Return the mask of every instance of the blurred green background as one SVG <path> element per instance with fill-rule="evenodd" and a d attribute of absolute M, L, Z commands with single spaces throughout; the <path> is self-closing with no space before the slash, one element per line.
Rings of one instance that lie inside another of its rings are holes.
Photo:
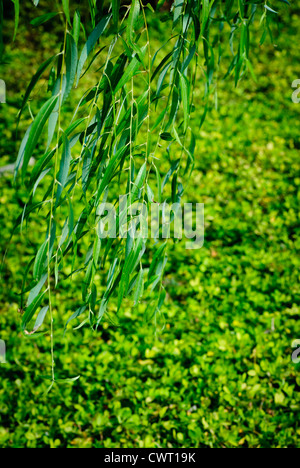
<path fill-rule="evenodd" d="M 165 284 L 168 294 L 164 312 L 165 327 L 144 326 L 129 308 L 125 312 L 128 322 L 124 329 L 105 322 L 96 334 L 86 327 L 63 335 L 64 322 L 81 303 L 79 282 L 66 282 L 58 288 L 55 298 L 55 352 L 58 376 L 65 377 L 82 376 L 74 385 L 59 385 L 44 397 L 48 383 L 41 377 L 49 372 L 49 336 L 26 340 L 20 332 L 20 293 L 24 271 L 40 240 L 39 216 L 33 216 L 28 232 L 14 237 L 5 260 L 0 296 L 0 337 L 7 345 L 7 364 L 0 364 L 0 446 L 6 447 L 299 447 L 300 366 L 291 362 L 292 341 L 300 338 L 299 305 L 300 294 L 299 273 L 299 227 L 300 139 L 299 128 L 300 106 L 291 102 L 292 82 L 300 77 L 299 46 L 300 9 L 295 1 L 291 8 L 281 6 L 281 32 L 274 35 L 275 47 L 268 41 L 261 47 L 256 43 L 252 55 L 257 84 L 248 76 L 235 90 L 232 79 L 220 80 L 218 87 L 218 110 L 212 109 L 198 136 L 195 171 L 185 201 L 205 203 L 205 244 L 201 250 L 186 251 L 183 242 L 170 246 Z M 37 15 L 27 0 L 22 11 L 21 25 L 15 44 L 8 42 L 13 33 L 13 11 L 6 11 L 6 62 L 0 66 L 0 78 L 7 82 L 7 104 L 0 104 L 1 166 L 14 162 L 26 121 L 22 123 L 17 138 L 15 132 L 16 114 L 33 71 L 57 49 L 59 28 L 44 26 L 33 29 L 28 22 Z M 13 225 L 26 201 L 26 186 L 14 186 L 11 173 L 0 174 L 0 248 L 3 253 L 8 246 Z M 164 24 L 157 20 L 149 27 L 157 46 L 167 34 Z M 196 128 L 201 118 L 203 102 L 199 93 L 193 121 Z M 41 83 L 43 93 L 48 85 Z M 38 93 L 34 97 L 38 106 Z"/>

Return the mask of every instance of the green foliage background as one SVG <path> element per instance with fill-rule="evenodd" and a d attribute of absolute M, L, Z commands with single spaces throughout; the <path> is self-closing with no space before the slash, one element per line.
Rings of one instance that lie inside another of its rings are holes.
<path fill-rule="evenodd" d="M 206 229 L 205 245 L 200 251 L 185 251 L 183 242 L 170 247 L 165 285 L 169 294 L 164 309 L 165 323 L 145 327 L 140 317 L 128 307 L 120 328 L 105 322 L 96 334 L 85 328 L 63 334 L 63 324 L 80 303 L 80 280 L 63 283 L 55 296 L 56 316 L 55 354 L 59 375 L 68 377 L 81 374 L 81 379 L 73 384 L 55 387 L 47 397 L 42 396 L 48 385 L 41 377 L 49 368 L 49 338 L 25 339 L 19 329 L 19 294 L 22 282 L 20 264 L 25 267 L 40 241 L 39 224 L 32 219 L 28 240 L 18 234 L 14 239 L 6 260 L 0 295 L 0 338 L 7 343 L 7 363 L 0 366 L 0 446 L 8 447 L 299 447 L 300 367 L 291 362 L 292 340 L 300 338 L 299 309 L 300 290 L 299 281 L 299 196 L 300 166 L 299 107 L 291 101 L 292 81 L 300 77 L 299 53 L 296 38 L 300 24 L 297 2 L 282 14 L 282 30 L 275 47 L 269 42 L 253 51 L 253 63 L 258 83 L 249 76 L 235 90 L 230 80 L 219 82 L 218 110 L 213 110 L 199 133 L 195 172 L 185 201 L 205 203 Z M 23 25 L 16 42 L 7 48 L 7 64 L 1 67 L 1 78 L 7 82 L 7 104 L 0 109 L 1 166 L 15 161 L 16 147 L 14 121 L 20 101 L 34 68 L 45 58 L 39 55 L 55 47 L 56 31 L 43 26 L 38 29 Z M 12 174 L 0 176 L 1 252 L 7 248 L 14 221 L 26 200 L 26 187 L 13 187 Z M 151 27 L 155 32 L 153 40 L 160 41 L 164 33 L 164 25 L 159 21 Z M 196 111 L 202 119 L 202 99 L 199 94 Z M 13 17 L 8 23 L 7 31 L 13 31 Z"/>

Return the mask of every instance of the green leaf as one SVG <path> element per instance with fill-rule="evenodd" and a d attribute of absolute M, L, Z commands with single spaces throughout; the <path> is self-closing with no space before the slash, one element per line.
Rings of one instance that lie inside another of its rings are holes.
<path fill-rule="evenodd" d="M 53 96 L 43 105 L 35 119 L 31 127 L 26 144 L 24 154 L 24 160 L 22 170 L 23 178 L 25 174 L 28 166 L 29 161 L 38 142 L 38 140 L 41 134 L 45 124 L 49 117 L 55 107 L 58 100 L 58 96 Z"/>
<path fill-rule="evenodd" d="M 69 207 L 68 225 L 68 233 L 69 237 L 72 235 L 74 227 L 74 213 L 71 199 L 68 193 L 66 193 L 67 199 L 68 197 Z"/>
<path fill-rule="evenodd" d="M 182 0 L 175 0 L 174 3 L 174 10 L 173 25 L 176 26 L 182 13 L 183 8 L 184 4 L 184 1 Z"/>
<path fill-rule="evenodd" d="M 64 96 L 66 84 L 66 79 L 65 74 L 62 79 L 58 77 L 52 91 L 52 96 L 57 96 L 60 92 L 61 89 L 61 96 L 60 100 L 57 100 L 56 104 L 50 116 L 49 115 L 48 129 L 47 150 L 51 144 L 54 136 L 59 116 L 59 109 L 64 99 Z"/>
<path fill-rule="evenodd" d="M 167 110 L 169 109 L 165 108 L 159 115 L 151 129 L 151 133 L 153 133 L 155 129 L 160 125 L 163 120 L 166 114 L 167 114 Z"/>
<path fill-rule="evenodd" d="M 25 205 L 23 210 L 22 214 L 19 215 L 14 226 L 13 231 L 20 225 L 22 226 L 22 224 L 26 218 L 28 218 L 30 213 L 31 213 L 37 209 L 49 203 L 51 201 L 49 200 L 44 200 L 46 201 L 38 202 L 39 203 Z"/>
<path fill-rule="evenodd" d="M 167 243 L 165 241 L 157 250 L 154 255 L 153 258 L 153 259 L 148 272 L 148 280 L 152 280 L 151 279 L 156 272 L 156 270 L 158 266 L 162 261 L 165 256 L 165 251 Z"/>
<path fill-rule="evenodd" d="M 142 255 L 145 248 L 145 246 L 142 238 L 138 238 L 134 246 L 129 255 L 125 261 L 122 273 L 119 290 L 118 299 L 118 311 L 120 310 L 124 296 L 128 295 L 127 294 L 129 284 L 130 276 L 135 270 L 136 266 L 140 259 L 141 253 Z"/>
<path fill-rule="evenodd" d="M 30 179 L 30 183 L 29 185 L 31 189 L 36 183 L 43 170 L 51 160 L 56 152 L 56 151 L 55 147 L 54 149 L 45 153 L 43 157 L 38 161 L 36 163 L 33 168 Z"/>
<path fill-rule="evenodd" d="M 67 20 L 70 25 L 71 25 L 70 11 L 69 8 L 69 0 L 62 0 L 63 9 Z"/>
<path fill-rule="evenodd" d="M 45 14 L 32 20 L 30 23 L 32 26 L 37 27 L 46 22 L 50 20 L 58 15 L 58 13 L 49 13 Z"/>
<path fill-rule="evenodd" d="M 183 104 L 184 116 L 184 132 L 186 132 L 188 126 L 189 120 L 190 111 L 189 98 L 189 83 L 186 77 L 180 73 L 179 75 L 180 79 L 181 92 Z"/>
<path fill-rule="evenodd" d="M 114 172 L 117 167 L 118 163 L 125 153 L 125 152 L 129 150 L 128 147 L 121 147 L 111 159 L 105 171 L 104 176 L 100 183 L 100 185 L 97 191 L 96 201 L 95 202 L 95 206 L 97 206 L 104 191 L 110 181 L 112 176 Z"/>
<path fill-rule="evenodd" d="M 149 3 L 147 3 L 145 7 L 146 8 L 147 8 L 153 13 L 155 13 L 155 11 L 151 4 Z"/>
<path fill-rule="evenodd" d="M 127 24 L 126 32 L 127 36 L 127 40 L 129 44 L 134 50 L 136 49 L 136 45 L 134 42 L 135 33 L 135 29 L 138 19 L 140 11 L 140 4 L 139 0 L 133 0 L 131 3 L 130 11 Z M 137 52 L 139 52 L 139 47 Z"/>
<path fill-rule="evenodd" d="M 130 196 L 130 204 L 133 203 L 138 194 L 139 191 L 142 187 L 144 183 L 146 175 L 147 170 L 147 166 L 146 163 L 144 163 L 141 168 L 133 185 Z"/>
<path fill-rule="evenodd" d="M 178 168 L 181 160 L 179 159 L 176 160 L 176 161 L 172 163 L 172 164 L 163 181 L 162 186 L 162 190 L 163 190 L 172 175 Z"/>
<path fill-rule="evenodd" d="M 158 203 L 161 203 L 162 201 L 162 183 L 160 174 L 157 167 L 154 165 L 156 173 L 157 184 L 158 194 Z"/>
<path fill-rule="evenodd" d="M 163 58 L 160 63 L 156 68 L 151 77 L 151 81 L 153 81 L 156 76 L 160 71 L 160 70 L 164 68 L 164 67 L 168 61 L 172 56 L 174 52 L 173 50 Z"/>
<path fill-rule="evenodd" d="M 91 151 L 87 148 L 85 152 L 83 163 L 82 174 L 82 187 L 84 192 L 86 193 L 88 187 L 89 177 L 92 166 L 92 155 Z"/>
<path fill-rule="evenodd" d="M 156 7 L 156 11 L 159 11 L 161 7 L 162 8 L 164 6 L 165 2 L 165 0 L 159 0 L 157 3 Z"/>
<path fill-rule="evenodd" d="M 202 7 L 202 23 L 201 30 L 201 34 L 202 36 L 206 27 L 209 16 L 210 8 L 209 0 L 203 0 Z"/>
<path fill-rule="evenodd" d="M 65 334 L 69 323 L 73 320 L 77 318 L 84 313 L 86 309 L 86 305 L 83 306 L 77 309 L 75 313 L 67 320 L 64 330 L 64 334 Z"/>
<path fill-rule="evenodd" d="M 80 379 L 80 376 L 80 375 L 73 378 L 60 379 L 56 379 L 55 383 L 56 382 L 60 384 L 71 384 L 75 382 Z"/>
<path fill-rule="evenodd" d="M 134 75 L 135 75 L 139 68 L 141 64 L 138 58 L 135 55 L 131 61 L 129 65 L 125 68 L 125 71 L 122 76 L 118 83 L 113 91 L 114 96 Z M 142 54 L 142 58 L 144 58 L 146 50 L 147 50 L 147 46 L 143 46 L 141 50 Z"/>
<path fill-rule="evenodd" d="M 45 273 L 38 282 L 36 286 L 30 291 L 27 303 L 27 307 L 31 305 L 32 303 L 36 298 L 39 294 L 47 279 L 47 273 Z"/>
<path fill-rule="evenodd" d="M 44 297 L 45 293 L 46 292 L 43 292 L 38 296 L 36 298 L 30 305 L 26 310 L 23 316 L 22 321 L 21 327 L 24 332 L 25 330 L 27 325 L 33 317 L 36 311 L 40 305 Z"/>
<path fill-rule="evenodd" d="M 160 137 L 162 140 L 170 142 L 174 140 L 174 139 L 170 133 L 169 132 L 165 132 L 161 134 Z"/>
<path fill-rule="evenodd" d="M 16 179 L 18 172 L 21 166 L 23 165 L 25 150 L 28 140 L 32 125 L 32 123 L 27 130 L 24 136 L 20 146 L 19 150 L 15 167 L 14 176 L 15 180 Z"/>
<path fill-rule="evenodd" d="M 33 197 L 39 184 L 48 173 L 50 172 L 51 168 L 47 168 L 49 169 L 44 170 L 39 176 L 35 183 L 34 187 L 33 188 L 32 195 Z"/>
<path fill-rule="evenodd" d="M 20 13 L 20 9 L 19 0 L 12 0 L 14 4 L 15 14 L 15 21 L 14 32 L 13 41 L 15 41 L 17 33 L 19 22 Z"/>
<path fill-rule="evenodd" d="M 80 23 L 81 21 L 80 16 L 80 12 L 77 10 L 76 10 L 74 15 L 73 22 L 73 36 L 77 47 L 78 45 L 80 34 Z"/>
<path fill-rule="evenodd" d="M 166 296 L 166 291 L 163 287 L 162 290 L 160 294 L 158 303 L 157 308 L 159 311 L 161 308 L 164 303 Z"/>
<path fill-rule="evenodd" d="M 172 64 L 172 62 L 168 62 L 170 63 L 167 63 L 160 74 L 158 79 L 157 82 L 157 86 L 156 95 L 157 97 L 160 95 L 161 89 L 162 91 L 164 81 L 166 77 L 168 71 Z"/>
<path fill-rule="evenodd" d="M 35 324 L 33 328 L 33 332 L 32 333 L 36 332 L 42 325 L 46 316 L 47 313 L 49 309 L 49 306 L 47 306 L 42 308 L 37 317 Z"/>
<path fill-rule="evenodd" d="M 57 56 L 58 55 L 55 55 L 46 60 L 38 69 L 37 71 L 31 80 L 29 85 L 25 93 L 21 106 L 18 116 L 18 118 L 17 122 L 19 122 L 21 115 L 22 112 L 29 98 L 32 91 L 42 75 L 47 68 Z"/>
<path fill-rule="evenodd" d="M 112 6 L 113 20 L 115 25 L 118 25 L 119 19 L 119 18 L 120 0 L 113 0 L 112 2 Z"/>
<path fill-rule="evenodd" d="M 46 240 L 42 245 L 38 251 L 35 261 L 33 271 L 33 275 L 35 279 L 40 279 L 41 276 L 43 272 L 48 250 L 48 240 Z"/>
<path fill-rule="evenodd" d="M 187 57 L 184 61 L 182 65 L 181 73 L 183 73 L 187 68 L 191 62 L 196 52 L 196 45 L 193 45 L 190 51 L 188 56 Z"/>
<path fill-rule="evenodd" d="M 150 186 L 147 184 L 146 190 L 148 199 L 148 200 L 151 204 L 154 200 L 154 194 Z"/>
<path fill-rule="evenodd" d="M 67 36 L 67 41 L 66 64 L 66 87 L 64 97 L 64 101 L 69 95 L 75 80 L 77 67 L 78 63 L 78 53 L 76 43 L 73 37 L 69 33 Z"/>
<path fill-rule="evenodd" d="M 139 302 L 143 294 L 144 284 L 144 273 L 143 269 L 141 269 L 138 275 L 134 295 L 134 305 L 136 306 Z"/>
<path fill-rule="evenodd" d="M 264 7 L 269 11 L 275 14 L 278 14 L 278 12 L 277 12 L 267 5 L 265 3 Z"/>
<path fill-rule="evenodd" d="M 45 392 L 44 393 L 45 398 L 50 392 L 54 386 L 55 385 L 55 381 L 52 381 L 49 387 L 48 386 Z"/>
<path fill-rule="evenodd" d="M 59 173 L 57 178 L 58 182 L 58 187 L 56 197 L 56 206 L 57 206 L 63 190 L 66 185 L 67 180 L 70 167 L 71 157 L 71 153 L 69 141 L 67 137 L 65 137 L 65 140 L 63 148 L 62 156 L 61 160 Z"/>

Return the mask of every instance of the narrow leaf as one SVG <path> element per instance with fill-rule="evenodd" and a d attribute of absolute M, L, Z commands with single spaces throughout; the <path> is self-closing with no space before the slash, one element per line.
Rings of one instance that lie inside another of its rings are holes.
<path fill-rule="evenodd" d="M 26 310 L 23 316 L 21 327 L 23 331 L 25 330 L 27 325 L 30 321 L 34 315 L 36 311 L 40 305 L 44 297 L 45 293 L 46 292 L 43 292 L 38 296 L 36 298 Z"/>
<path fill-rule="evenodd" d="M 88 56 L 105 30 L 111 18 L 111 14 L 102 19 L 93 31 L 89 37 L 81 53 L 77 69 L 77 77 L 76 86 L 77 88 L 78 84 L 81 74 L 83 68 Z"/>
<path fill-rule="evenodd" d="M 69 34 L 67 36 L 67 42 L 66 65 L 66 86 L 64 98 L 66 100 L 69 95 L 71 90 L 75 79 L 78 62 L 78 55 L 76 43 L 73 37 Z"/>
<path fill-rule="evenodd" d="M 43 15 L 36 18 L 31 21 L 30 24 L 35 27 L 37 27 L 42 24 L 50 20 L 59 14 L 57 13 L 50 13 Z"/>
<path fill-rule="evenodd" d="M 120 0 L 113 0 L 112 3 L 113 20 L 115 25 L 118 25 L 119 18 Z"/>
<path fill-rule="evenodd" d="M 65 142 L 64 145 L 63 150 L 58 177 L 58 181 L 59 185 L 57 190 L 56 201 L 56 205 L 57 205 L 63 190 L 66 184 L 68 176 L 70 166 L 71 158 L 71 153 L 70 146 L 68 138 L 65 138 Z"/>
<path fill-rule="evenodd" d="M 136 306 L 139 302 L 143 294 L 143 287 L 144 283 L 143 280 L 144 276 L 144 272 L 143 269 L 141 269 L 138 275 L 136 286 L 134 294 L 134 305 Z"/>
<path fill-rule="evenodd" d="M 30 291 L 27 303 L 27 307 L 31 305 L 32 303 L 36 298 L 39 294 L 47 279 L 47 273 L 45 273 L 41 278 L 35 287 Z"/>
<path fill-rule="evenodd" d="M 48 240 L 46 240 L 42 245 L 38 251 L 35 261 L 33 271 L 33 275 L 35 279 L 40 279 L 41 275 L 43 271 L 45 262 L 46 260 L 48 248 Z"/>
<path fill-rule="evenodd" d="M 41 65 L 40 66 L 35 74 L 31 80 L 27 89 L 24 96 L 18 116 L 18 122 L 19 122 L 21 114 L 29 98 L 31 93 L 41 76 L 57 55 L 53 56 L 48 59 Z"/>
<path fill-rule="evenodd" d="M 63 9 L 66 17 L 69 24 L 71 25 L 70 13 L 69 6 L 69 0 L 62 0 Z"/>

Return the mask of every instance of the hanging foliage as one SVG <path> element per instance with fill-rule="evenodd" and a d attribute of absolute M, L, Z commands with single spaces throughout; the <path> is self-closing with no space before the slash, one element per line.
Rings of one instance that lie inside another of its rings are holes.
<path fill-rule="evenodd" d="M 27 304 L 21 321 L 24 334 L 34 334 L 49 319 L 51 328 L 52 384 L 55 380 L 54 363 L 54 338 L 52 296 L 61 281 L 80 275 L 82 282 L 82 303 L 69 319 L 65 328 L 77 317 L 96 330 L 106 314 L 116 321 L 126 299 L 136 308 L 144 299 L 147 303 L 145 319 L 149 320 L 159 315 L 166 295 L 163 276 L 167 260 L 168 244 L 165 240 L 153 242 L 141 235 L 131 236 L 131 232 L 142 231 L 144 214 L 141 209 L 137 218 L 131 207 L 137 202 L 149 212 L 154 204 L 168 202 L 180 203 L 198 156 L 197 137 L 206 115 L 215 100 L 217 79 L 232 79 L 235 86 L 246 72 L 254 75 L 251 63 L 251 29 L 255 28 L 255 41 L 260 27 L 261 44 L 271 32 L 270 25 L 277 13 L 263 1 L 229 0 L 177 0 L 167 3 L 161 1 L 149 4 L 134 0 L 126 5 L 117 0 L 111 2 L 85 1 L 78 10 L 69 0 L 62 0 L 57 11 L 42 12 L 37 0 L 33 2 L 37 16 L 31 25 L 38 26 L 49 21 L 64 24 L 62 44 L 57 44 L 57 49 L 36 71 L 24 95 L 18 118 L 22 119 L 35 88 L 43 77 L 49 76 L 49 92 L 25 134 L 17 158 L 15 177 L 21 177 L 29 191 L 28 201 L 17 223 L 20 228 L 35 211 L 46 226 L 46 235 L 29 265 L 25 276 L 22 303 Z M 153 49 L 150 25 L 156 17 L 163 23 L 170 39 L 157 50 Z M 38 185 L 45 179 L 47 188 L 41 200 L 36 198 Z M 201 121 L 195 121 L 192 116 L 195 106 L 203 108 Z M 104 203 L 114 206 L 115 216 L 108 220 Z M 116 236 L 105 236 L 104 228 L 108 221 Z M 14 1 L 16 17 L 15 25 L 16 33 L 19 21 L 19 2 Z M 225 76 L 220 76 L 223 57 L 228 70 Z M 72 110 L 72 120 L 66 121 L 65 109 Z M 93 84 L 87 90 L 85 84 L 87 75 Z M 29 171 L 29 162 L 33 156 L 36 164 Z M 109 304 L 113 298 L 115 305 L 113 314 Z M 127 204 L 122 203 L 123 197 L 127 196 Z M 76 97 L 82 88 L 81 98 Z"/>

